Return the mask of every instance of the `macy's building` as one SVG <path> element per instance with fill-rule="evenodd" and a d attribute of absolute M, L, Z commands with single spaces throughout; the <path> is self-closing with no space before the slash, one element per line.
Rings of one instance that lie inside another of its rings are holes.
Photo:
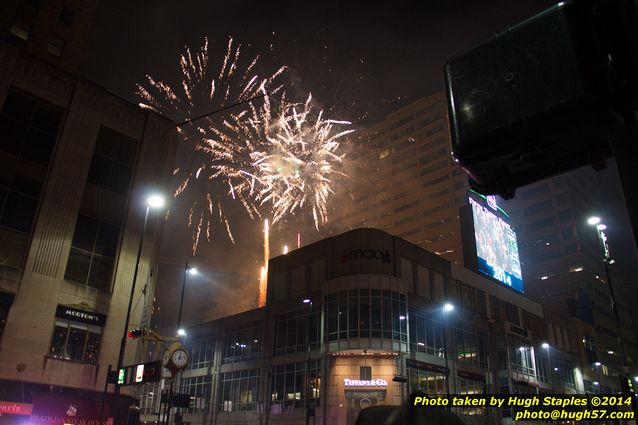
<path fill-rule="evenodd" d="M 184 421 L 191 424 L 353 424 L 359 411 L 368 406 L 383 404 L 398 405 L 407 399 L 411 391 L 421 389 L 431 394 L 472 394 L 491 393 L 582 392 L 587 377 L 578 365 L 579 346 L 565 329 L 545 321 L 541 306 L 516 291 L 464 269 L 399 238 L 376 229 L 357 229 L 313 244 L 272 259 L 269 264 L 267 306 L 195 326 L 187 332 L 186 343 L 191 352 L 191 360 L 176 386 L 178 392 L 192 394 L 193 405 L 183 413 Z M 142 420 L 156 421 L 160 383 L 145 388 L 141 398 Z M 468 421 L 485 422 L 495 413 L 475 409 L 462 412 Z M 501 412 L 504 422 L 510 421 L 507 410 Z M 551 351 L 543 348 L 543 343 L 550 343 Z"/>

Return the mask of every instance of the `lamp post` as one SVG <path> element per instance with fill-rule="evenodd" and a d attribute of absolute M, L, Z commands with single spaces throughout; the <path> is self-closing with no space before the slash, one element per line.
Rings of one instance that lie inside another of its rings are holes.
<path fill-rule="evenodd" d="M 550 345 L 547 343 L 543 343 L 542 346 L 546 351 L 547 352 L 548 364 L 548 368 L 552 393 L 555 393 L 554 374 L 554 370 L 551 363 L 551 358 Z"/>
<path fill-rule="evenodd" d="M 145 214 L 137 254 L 134 272 L 129 299 L 123 334 L 121 341 L 118 357 L 117 368 L 118 374 L 123 365 L 129 322 L 134 297 L 137 278 L 146 228 L 150 209 L 159 209 L 163 207 L 165 203 L 164 197 L 158 194 L 154 194 L 147 198 Z M 114 391 L 113 402 L 114 410 L 113 417 L 115 425 L 119 425 L 119 411 L 118 406 L 121 386 L 116 382 Z"/>
<path fill-rule="evenodd" d="M 309 425 L 311 409 L 315 410 L 314 396 L 315 394 L 310 385 L 310 376 L 309 371 L 311 356 L 310 344 L 309 335 L 310 337 L 309 329 L 313 304 L 311 297 L 304 297 L 301 302 L 308 306 L 308 314 L 306 320 L 306 333 L 307 355 L 305 369 L 305 394 L 304 401 L 306 414 L 305 417 L 305 424 Z M 313 423 L 315 423 L 316 417 L 316 411 L 313 411 Z M 312 406 L 310 405 L 311 392 L 313 401 Z M 316 383 L 316 376 L 315 381 Z"/>
<path fill-rule="evenodd" d="M 187 276 L 188 275 L 194 276 L 198 273 L 197 269 L 189 266 L 188 261 L 185 264 L 183 277 L 183 281 L 181 291 L 180 303 L 179 307 L 178 316 L 177 327 L 178 331 L 177 332 L 179 336 L 184 336 L 185 332 L 181 325 L 182 313 L 184 297 L 185 288 Z"/>
<path fill-rule="evenodd" d="M 622 325 L 613 290 L 609 266 L 615 262 L 611 257 L 606 235 L 604 231 L 606 230 L 606 225 L 602 223 L 600 218 L 595 216 L 588 219 L 588 224 L 596 227 L 599 242 L 603 255 L 603 262 L 605 270 L 609 292 L 611 304 L 615 319 L 618 343 L 623 357 L 623 374 L 629 373 L 629 365 L 627 355 L 624 344 L 624 340 L 622 330 Z"/>
<path fill-rule="evenodd" d="M 454 309 L 454 305 L 448 302 L 443 305 L 443 341 L 444 357 L 446 372 L 446 388 L 448 398 L 450 393 L 450 372 L 448 362 L 448 354 L 447 333 L 448 329 L 447 323 L 447 319 L 448 313 L 451 313 Z"/>

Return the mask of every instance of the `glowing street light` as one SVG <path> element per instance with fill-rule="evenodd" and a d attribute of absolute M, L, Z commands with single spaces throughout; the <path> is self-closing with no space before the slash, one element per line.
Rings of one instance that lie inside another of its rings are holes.
<path fill-rule="evenodd" d="M 147 205 L 151 208 L 156 209 L 163 208 L 165 205 L 165 197 L 159 194 L 153 194 L 147 198 Z"/>
<path fill-rule="evenodd" d="M 196 268 L 189 266 L 188 262 L 187 260 L 184 267 L 183 282 L 181 290 L 181 294 L 179 308 L 177 325 L 178 331 L 178 335 L 181 336 L 185 335 L 185 333 L 181 326 L 182 314 L 185 288 L 186 284 L 186 279 L 187 275 L 195 276 L 199 273 Z"/>
<path fill-rule="evenodd" d="M 615 298 L 611 278 L 609 266 L 616 262 L 611 257 L 606 233 L 603 231 L 607 228 L 601 221 L 599 217 L 590 217 L 587 221 L 591 226 L 596 226 L 599 242 L 603 256 L 603 262 L 606 274 L 607 282 L 611 304 L 615 319 L 616 325 L 616 330 L 618 342 L 624 363 L 622 373 L 629 373 L 629 366 L 627 354 L 625 349 L 622 325 Z"/>
<path fill-rule="evenodd" d="M 135 293 L 135 290 L 143 244 L 149 213 L 151 209 L 160 209 L 164 207 L 165 203 L 165 198 L 161 194 L 155 193 L 147 197 L 145 213 L 138 248 L 128 305 L 123 334 L 120 345 L 116 370 L 122 370 L 124 358 L 132 305 Z M 120 385 L 116 383 L 114 391 L 113 398 L 114 405 L 118 405 L 120 394 Z M 116 409 L 114 416 L 114 423 L 120 425 L 119 417 Z"/>
<path fill-rule="evenodd" d="M 443 333 L 444 357 L 446 373 L 446 383 L 447 395 L 450 395 L 450 382 L 449 376 L 450 372 L 448 364 L 448 350 L 447 333 L 448 329 L 447 320 L 448 313 L 452 312 L 454 309 L 454 305 L 448 302 L 443 305 Z"/>
<path fill-rule="evenodd" d="M 601 219 L 600 218 L 596 216 L 591 216 L 587 221 L 588 224 L 593 226 L 594 225 L 598 225 L 601 221 Z"/>

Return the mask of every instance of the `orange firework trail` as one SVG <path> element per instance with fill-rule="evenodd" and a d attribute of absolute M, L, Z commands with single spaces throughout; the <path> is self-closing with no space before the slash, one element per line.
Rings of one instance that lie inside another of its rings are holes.
<path fill-rule="evenodd" d="M 264 220 L 264 231 L 263 229 L 264 237 L 264 264 L 261 268 L 260 278 L 259 283 L 259 294 L 258 303 L 259 307 L 265 306 L 266 302 L 267 287 L 268 265 L 270 254 L 269 231 L 269 225 L 268 220 Z"/>

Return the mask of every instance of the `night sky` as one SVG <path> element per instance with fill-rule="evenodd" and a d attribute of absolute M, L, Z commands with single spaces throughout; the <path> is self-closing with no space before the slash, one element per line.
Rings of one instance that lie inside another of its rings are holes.
<path fill-rule="evenodd" d="M 265 2 L 241 1 L 215 2 L 202 0 L 137 2 L 125 0 L 102 1 L 96 16 L 83 74 L 117 95 L 136 103 L 135 85 L 143 81 L 145 74 L 174 83 L 179 81 L 178 59 L 185 46 L 198 47 L 208 38 L 211 61 L 221 63 L 230 36 L 243 46 L 242 55 L 261 56 L 259 72 L 270 73 L 285 64 L 288 68 L 289 90 L 303 100 L 308 92 L 335 118 L 352 121 L 356 129 L 364 128 L 414 100 L 443 90 L 443 64 L 453 55 L 473 47 L 509 25 L 517 23 L 552 4 L 549 0 L 474 0 L 359 2 Z M 255 307 L 261 251 L 261 223 L 252 221 L 239 209 L 234 216 L 237 244 L 233 246 L 221 231 L 214 233 L 211 243 L 202 243 L 196 257 L 190 256 L 191 236 L 186 226 L 186 214 L 190 204 L 188 199 L 179 198 L 172 201 L 162 254 L 164 264 L 160 267 L 158 300 L 161 313 L 159 323 L 164 325 L 176 319 L 176 308 L 170 302 L 179 296 L 185 260 L 199 267 L 203 274 L 189 279 L 185 300 L 184 320 L 186 324 Z M 182 148 L 178 154 L 178 166 L 187 155 Z M 273 255 L 281 253 L 273 243 Z"/>

